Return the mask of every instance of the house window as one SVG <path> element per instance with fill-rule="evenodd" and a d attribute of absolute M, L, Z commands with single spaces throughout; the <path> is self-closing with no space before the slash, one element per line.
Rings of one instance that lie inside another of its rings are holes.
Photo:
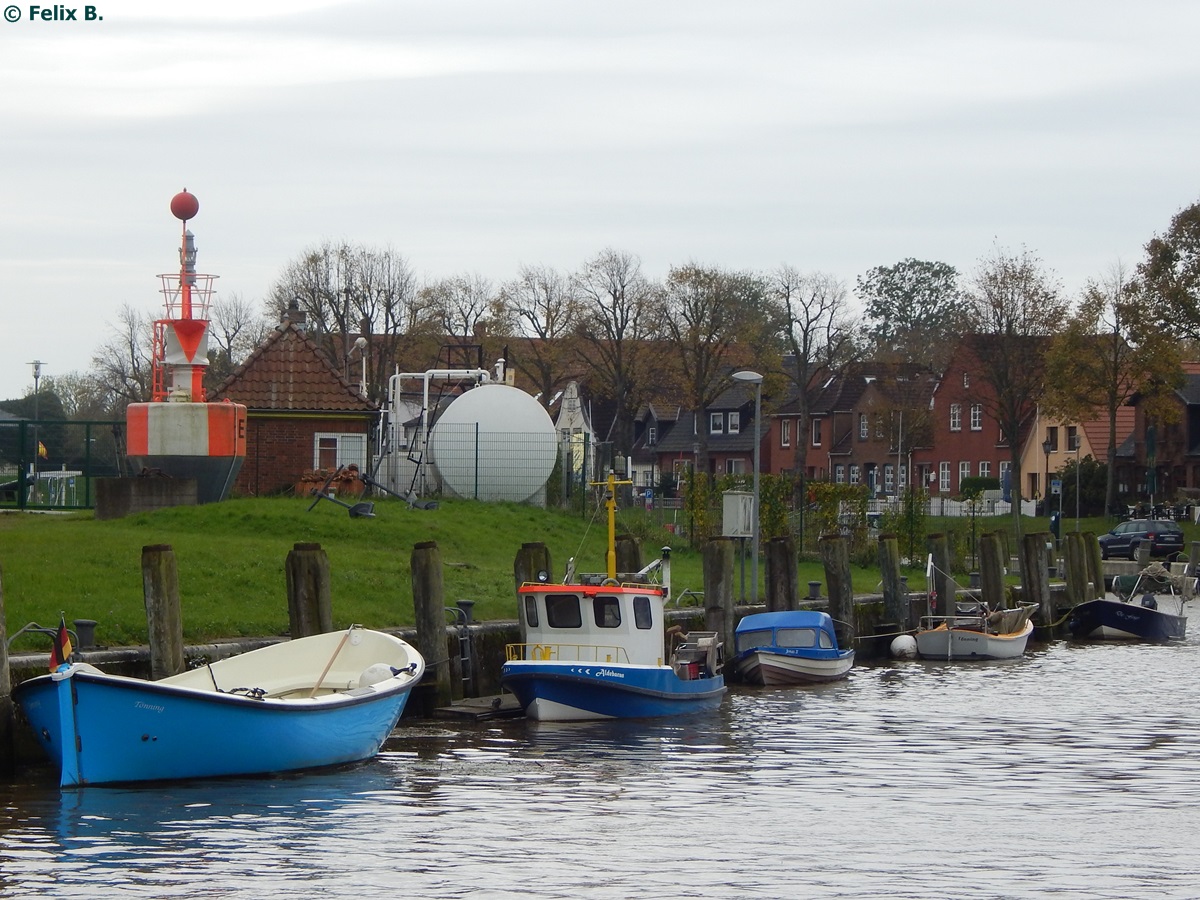
<path fill-rule="evenodd" d="M 1058 452 L 1058 427 L 1047 427 L 1047 439 L 1049 442 L 1050 452 Z"/>
<path fill-rule="evenodd" d="M 821 437 L 821 419 L 813 419 L 812 424 L 812 442 L 813 446 L 820 446 L 822 442 Z"/>
<path fill-rule="evenodd" d="M 961 431 L 961 404 L 957 403 L 951 403 L 949 410 L 949 423 L 951 431 Z"/>
<path fill-rule="evenodd" d="M 944 493 L 950 491 L 951 471 L 950 462 L 944 461 L 939 463 L 939 491 Z"/>
<path fill-rule="evenodd" d="M 982 431 L 982 419 L 983 417 L 981 404 L 972 404 L 970 408 L 970 429 L 973 431 Z"/>
<path fill-rule="evenodd" d="M 860 413 L 859 418 L 859 440 L 866 440 L 869 436 L 868 416 L 864 413 Z"/>
<path fill-rule="evenodd" d="M 656 426 L 649 426 L 647 429 L 647 446 L 652 446 L 656 443 L 657 435 L 657 430 Z"/>
<path fill-rule="evenodd" d="M 858 464 L 851 464 L 849 471 L 849 483 L 853 485 L 859 484 L 860 476 L 860 469 Z"/>
<path fill-rule="evenodd" d="M 736 412 L 730 412 L 728 415 L 728 425 L 727 427 L 728 433 L 733 434 L 740 432 L 740 413 Z"/>
<path fill-rule="evenodd" d="M 963 388 L 970 388 L 970 376 L 968 372 L 963 372 Z"/>
<path fill-rule="evenodd" d="M 791 419 L 780 419 L 780 435 L 781 447 L 790 447 L 791 441 Z"/>
<path fill-rule="evenodd" d="M 745 464 L 745 460 L 738 458 L 730 458 L 726 460 L 726 474 L 737 475 L 744 474 L 746 470 Z"/>
<path fill-rule="evenodd" d="M 883 440 L 885 436 L 884 431 L 884 419 L 882 413 L 876 413 L 874 416 L 875 430 L 875 438 L 878 440 Z"/>
<path fill-rule="evenodd" d="M 723 414 L 718 412 L 710 413 L 710 434 L 718 434 L 723 433 Z"/>
<path fill-rule="evenodd" d="M 959 472 L 959 488 L 961 492 L 963 481 L 970 477 L 971 465 L 969 461 L 960 461 Z"/>
<path fill-rule="evenodd" d="M 979 464 L 979 476 L 982 478 L 986 478 L 990 477 L 990 461 L 981 461 Z"/>
<path fill-rule="evenodd" d="M 1080 444 L 1078 430 L 1076 426 L 1067 426 L 1067 449 L 1072 452 L 1080 449 Z"/>
<path fill-rule="evenodd" d="M 884 464 L 884 492 L 889 494 L 893 492 L 894 488 L 894 470 L 892 464 Z"/>
<path fill-rule="evenodd" d="M 898 487 L 904 488 L 907 484 L 908 473 L 906 465 L 899 465 L 899 474 Z"/>
<path fill-rule="evenodd" d="M 367 436 L 362 434 L 318 433 L 314 435 L 313 464 L 314 468 L 332 471 L 342 466 L 357 465 L 361 471 L 365 471 L 367 463 Z"/>
<path fill-rule="evenodd" d="M 1006 486 L 1010 477 L 1011 463 L 1010 461 L 999 461 L 999 480 L 1003 489 Z"/>
<path fill-rule="evenodd" d="M 835 477 L 835 483 L 841 484 L 845 482 L 845 466 L 842 464 L 838 464 L 834 467 Z"/>

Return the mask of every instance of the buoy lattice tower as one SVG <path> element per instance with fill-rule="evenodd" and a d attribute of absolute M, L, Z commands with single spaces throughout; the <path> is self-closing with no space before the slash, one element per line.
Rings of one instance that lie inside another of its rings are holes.
<path fill-rule="evenodd" d="M 200 207 L 197 198 L 185 189 L 171 198 L 170 212 L 181 221 L 180 272 L 160 275 L 166 316 L 153 322 L 151 402 L 130 404 L 127 410 L 127 452 L 134 470 L 157 470 L 176 478 L 196 478 L 199 503 L 226 499 L 244 459 L 246 438 L 246 406 L 232 402 L 208 403 L 203 381 L 208 362 L 208 318 L 216 276 L 197 273 L 195 237 L 187 226 Z"/>

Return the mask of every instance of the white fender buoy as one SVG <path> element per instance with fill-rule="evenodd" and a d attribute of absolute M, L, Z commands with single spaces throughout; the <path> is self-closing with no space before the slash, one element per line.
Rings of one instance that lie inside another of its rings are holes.
<path fill-rule="evenodd" d="M 373 685 L 387 680 L 391 678 L 396 674 L 396 670 L 388 664 L 384 663 L 375 663 L 364 670 L 360 677 L 359 682 L 360 686 L 365 687 Z"/>
<path fill-rule="evenodd" d="M 913 659 L 917 658 L 917 645 L 915 639 L 912 635 L 905 634 L 895 637 L 890 645 L 890 653 L 893 658 L 902 659 Z"/>

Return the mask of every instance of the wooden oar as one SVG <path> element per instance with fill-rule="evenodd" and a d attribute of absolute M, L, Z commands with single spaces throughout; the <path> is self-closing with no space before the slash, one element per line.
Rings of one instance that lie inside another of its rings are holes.
<path fill-rule="evenodd" d="M 313 698 L 317 693 L 341 650 L 348 638 L 350 633 L 356 626 L 352 625 L 342 637 L 314 687 L 310 693 L 309 698 Z"/>

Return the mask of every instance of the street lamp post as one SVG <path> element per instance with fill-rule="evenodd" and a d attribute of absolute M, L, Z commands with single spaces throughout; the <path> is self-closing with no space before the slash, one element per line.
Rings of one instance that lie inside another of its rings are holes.
<path fill-rule="evenodd" d="M 35 360 L 31 362 L 35 386 L 34 394 L 33 429 L 33 489 L 36 497 L 38 478 L 38 466 L 40 446 L 38 435 L 39 403 L 39 383 L 43 361 Z"/>
<path fill-rule="evenodd" d="M 757 604 L 759 597 L 759 584 L 758 575 L 760 534 L 759 513 L 760 487 L 760 435 L 762 375 L 752 371 L 744 370 L 733 373 L 732 378 L 738 381 L 755 385 L 755 400 L 753 462 L 753 513 L 751 525 L 752 529 L 752 592 L 753 603 Z"/>
<path fill-rule="evenodd" d="M 1079 529 L 1079 451 L 1080 441 L 1078 437 L 1075 438 L 1075 529 L 1077 533 Z"/>
<path fill-rule="evenodd" d="M 1045 480 L 1042 490 L 1043 504 L 1044 512 L 1049 516 L 1049 458 L 1052 447 L 1049 437 L 1042 442 L 1042 448 L 1045 455 Z"/>

